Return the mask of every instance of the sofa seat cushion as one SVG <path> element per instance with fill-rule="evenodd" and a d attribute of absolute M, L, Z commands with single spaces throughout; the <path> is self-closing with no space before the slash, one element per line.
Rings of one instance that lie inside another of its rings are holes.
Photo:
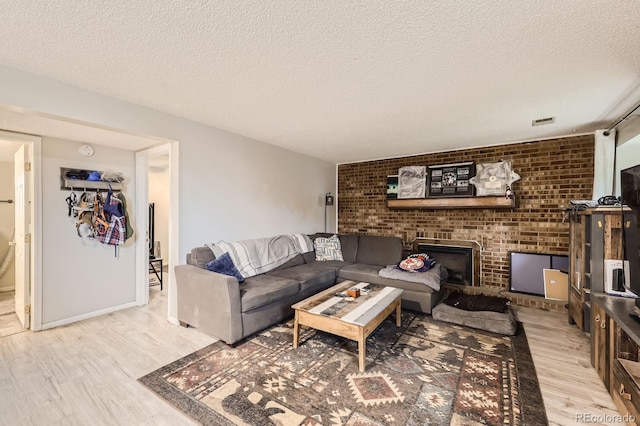
<path fill-rule="evenodd" d="M 293 280 L 281 277 L 263 274 L 245 279 L 244 283 L 240 285 L 241 299 L 241 311 L 245 312 L 276 302 L 293 295 L 297 294 L 300 290 L 300 284 L 297 280 Z"/>
<path fill-rule="evenodd" d="M 339 278 L 359 282 L 366 282 L 399 288 L 412 291 L 428 293 L 434 293 L 433 289 L 426 285 L 418 283 L 387 278 L 379 276 L 380 266 L 356 263 L 356 264 L 345 265 L 340 269 L 338 274 Z"/>
<path fill-rule="evenodd" d="M 317 287 L 319 289 L 325 288 L 329 284 L 334 284 L 337 274 L 335 269 L 320 265 L 326 262 L 315 262 L 308 264 L 300 265 L 285 269 L 276 271 L 269 271 L 266 275 L 285 278 L 299 282 L 301 290 L 306 292 L 313 288 Z"/>

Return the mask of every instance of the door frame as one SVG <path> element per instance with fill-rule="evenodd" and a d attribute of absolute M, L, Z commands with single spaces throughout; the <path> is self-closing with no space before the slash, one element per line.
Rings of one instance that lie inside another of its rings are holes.
<path fill-rule="evenodd" d="M 42 138 L 38 136 L 0 130 L 0 139 L 14 142 L 18 142 L 31 145 L 31 153 L 32 157 L 31 166 L 31 187 L 28 189 L 31 195 L 30 218 L 31 225 L 29 230 L 31 234 L 31 243 L 29 248 L 30 264 L 30 276 L 28 288 L 31 308 L 30 323 L 30 327 L 32 331 L 38 331 L 42 330 L 42 320 L 43 316 L 42 309 L 42 293 L 43 289 L 42 278 L 42 177 L 41 168 Z"/>
<path fill-rule="evenodd" d="M 169 192 L 170 207 L 169 211 L 168 256 L 163 256 L 166 260 L 169 270 L 167 283 L 163 286 L 167 292 L 167 318 L 170 323 L 179 324 L 177 317 L 177 309 L 175 285 L 174 266 L 179 264 L 179 141 L 172 141 L 162 145 L 135 152 L 136 170 L 136 222 L 138 231 L 136 257 L 136 306 L 148 304 L 149 295 L 148 248 L 148 214 L 149 158 L 169 154 L 169 173 L 170 177 Z"/>

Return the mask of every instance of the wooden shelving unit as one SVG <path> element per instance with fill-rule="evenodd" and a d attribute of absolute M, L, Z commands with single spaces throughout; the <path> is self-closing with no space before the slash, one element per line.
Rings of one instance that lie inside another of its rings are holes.
<path fill-rule="evenodd" d="M 476 197 L 427 198 L 405 199 L 388 199 L 387 204 L 388 208 L 393 209 L 473 209 L 490 208 L 494 209 L 498 208 L 511 209 L 516 208 L 516 197 L 508 198 L 501 196 L 474 196 Z"/>
<path fill-rule="evenodd" d="M 624 256 L 622 246 L 623 240 L 623 221 L 626 225 L 626 243 L 629 244 L 630 240 L 636 241 L 635 232 L 637 228 L 635 214 L 629 208 L 611 207 L 598 207 L 585 210 L 570 216 L 570 237 L 569 306 L 569 323 L 574 323 L 583 331 L 590 332 L 591 300 L 592 295 L 600 294 L 605 292 L 605 259 L 622 260 Z"/>
<path fill-rule="evenodd" d="M 640 324 L 628 315 L 634 312 L 634 300 L 625 298 L 600 295 L 594 295 L 591 319 L 591 363 L 611 395 L 622 416 L 627 416 L 629 424 L 636 424 L 640 416 Z"/>

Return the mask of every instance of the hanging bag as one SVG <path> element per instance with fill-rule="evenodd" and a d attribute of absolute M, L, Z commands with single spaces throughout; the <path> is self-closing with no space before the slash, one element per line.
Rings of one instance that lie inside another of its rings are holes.
<path fill-rule="evenodd" d="M 110 186 L 105 202 L 100 204 L 96 221 L 96 225 L 97 237 L 100 242 L 104 244 L 115 245 L 120 245 L 124 243 L 126 236 L 126 221 L 123 210 L 122 203 L 118 198 L 113 196 L 113 192 Z"/>

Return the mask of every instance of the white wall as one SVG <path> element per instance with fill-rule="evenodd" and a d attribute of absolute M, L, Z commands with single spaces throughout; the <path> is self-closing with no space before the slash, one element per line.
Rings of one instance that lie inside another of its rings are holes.
<path fill-rule="evenodd" d="M 12 239 L 15 220 L 15 204 L 4 203 L 0 203 L 0 264 L 1 266 L 10 248 L 9 243 Z M 0 164 L 0 199 L 5 200 L 10 199 L 14 199 L 14 163 L 2 161 Z M 12 262 L 4 276 L 0 277 L 0 291 L 8 291 L 14 289 L 15 271 L 14 262 Z"/>
<path fill-rule="evenodd" d="M 154 233 L 154 240 L 160 242 L 161 252 L 161 256 L 165 259 L 168 259 L 169 227 L 169 212 L 170 206 L 169 202 L 170 188 L 170 176 L 168 167 L 151 166 L 149 169 L 149 202 L 154 204 L 154 216 L 155 220 Z"/>
<path fill-rule="evenodd" d="M 336 168 L 334 164 L 292 152 L 241 136 L 83 90 L 6 67 L 0 65 L 0 104 L 36 111 L 135 133 L 160 137 L 180 142 L 180 192 L 179 255 L 182 260 L 192 247 L 219 240 L 234 240 L 297 232 L 311 233 L 323 229 L 324 215 L 324 194 L 331 191 L 336 194 Z M 43 255 L 51 264 L 63 260 L 68 242 L 64 246 L 48 244 Z M 96 308 L 82 300 L 77 302 L 66 300 L 73 307 L 49 306 L 48 312 L 77 311 Z M 176 316 L 175 289 L 169 289 L 172 296 L 171 316 Z M 77 273 L 88 274 L 94 271 L 80 264 Z M 335 229 L 335 214 L 330 214 L 328 230 Z M 128 295 L 122 294 L 119 300 L 128 300 Z M 65 287 L 61 282 L 49 285 Z M 53 303 L 53 299 L 46 299 L 45 304 Z M 55 303 L 62 303 L 62 299 L 55 299 Z M 50 295 L 56 290 L 50 286 Z"/>
<path fill-rule="evenodd" d="M 81 143 L 43 137 L 42 148 L 43 204 L 43 308 L 42 312 L 44 325 L 86 315 L 93 312 L 135 303 L 135 248 L 133 238 L 118 248 L 118 257 L 114 256 L 114 247 L 97 241 L 78 237 L 76 230 L 76 218 L 69 217 L 65 199 L 70 195 L 70 191 L 60 189 L 60 167 L 105 171 L 110 169 L 124 174 L 123 191 L 129 202 L 135 192 L 134 165 L 134 156 L 133 152 L 96 145 L 93 157 L 83 157 L 77 152 Z M 79 198 L 84 190 L 80 188 L 74 191 Z"/>

